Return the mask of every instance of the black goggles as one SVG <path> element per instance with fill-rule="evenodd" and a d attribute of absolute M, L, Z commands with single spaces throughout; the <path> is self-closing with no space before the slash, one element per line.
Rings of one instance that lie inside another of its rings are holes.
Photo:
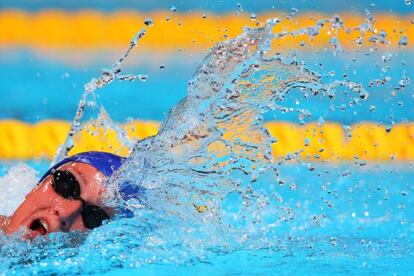
<path fill-rule="evenodd" d="M 84 226 L 88 229 L 92 229 L 101 226 L 103 221 L 109 219 L 108 214 L 104 210 L 97 206 L 93 205 L 88 205 L 80 196 L 80 185 L 74 175 L 68 171 L 57 170 L 52 173 L 53 181 L 52 186 L 56 193 L 62 197 L 66 199 L 73 200 L 79 200 L 82 202 L 82 206 L 81 215 L 83 220 Z"/>

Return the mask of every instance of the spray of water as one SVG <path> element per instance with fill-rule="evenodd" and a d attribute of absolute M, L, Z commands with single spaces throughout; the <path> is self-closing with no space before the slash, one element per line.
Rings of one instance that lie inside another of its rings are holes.
<path fill-rule="evenodd" d="M 277 110 L 284 111 L 283 102 L 289 93 L 302 93 L 306 98 L 310 95 L 325 95 L 329 100 L 345 90 L 360 100 L 365 100 L 369 95 L 361 84 L 346 79 L 323 83 L 319 75 L 305 68 L 304 63 L 295 61 L 286 62 L 280 54 L 270 54 L 270 43 L 289 35 L 308 35 L 315 38 L 325 24 L 330 24 L 333 30 L 345 29 L 348 33 L 354 31 L 346 28 L 339 16 L 332 19 L 321 20 L 314 26 L 296 31 L 273 34 L 272 29 L 280 20 L 276 19 L 270 20 L 262 27 L 254 29 L 248 28 L 240 35 L 233 39 L 218 43 L 201 63 L 188 85 L 188 95 L 172 109 L 157 135 L 141 141 L 132 146 L 128 160 L 110 180 L 106 203 L 110 205 L 123 205 L 134 212 L 134 219 L 118 218 L 99 228 L 93 230 L 89 235 L 77 233 L 56 233 L 47 238 L 33 240 L 34 246 L 3 236 L 0 241 L 2 259 L 8 258 L 2 267 L 23 267 L 34 263 L 39 271 L 50 272 L 59 267 L 61 272 L 84 273 L 109 270 L 115 267 L 136 267 L 150 263 L 184 263 L 207 258 L 213 255 L 244 249 L 274 248 L 284 251 L 287 236 L 292 239 L 292 233 L 302 233 L 314 225 L 326 225 L 328 220 L 326 214 L 314 215 L 305 212 L 312 202 L 295 203 L 296 209 L 292 208 L 291 202 L 285 204 L 277 189 L 285 182 L 280 178 L 279 163 L 272 159 L 271 146 L 274 141 L 263 125 L 263 116 L 267 111 Z M 125 54 L 113 67 L 85 86 L 85 93 L 80 103 L 67 140 L 57 155 L 56 160 L 64 158 L 73 145 L 72 137 L 82 128 L 81 120 L 89 98 L 98 88 L 102 88 L 115 80 L 134 80 L 141 77 L 132 75 L 120 75 L 122 62 L 146 31 L 138 34 Z M 123 202 L 117 194 L 119 186 L 127 183 L 145 188 L 143 197 Z M 356 29 L 363 34 L 373 32 L 370 18 Z M 331 42 L 334 54 L 340 54 L 343 50 L 335 35 Z M 297 184 L 289 185 L 290 190 L 296 190 Z M 331 199 L 325 199 L 326 204 L 332 207 Z M 96 266 L 88 266 L 92 258 Z M 304 110 L 300 116 L 306 117 Z M 337 244 L 336 238 L 330 242 Z M 297 210 L 303 211 L 302 216 Z"/>
<path fill-rule="evenodd" d="M 94 78 L 85 85 L 85 90 L 78 105 L 75 116 L 71 124 L 71 128 L 63 145 L 59 148 L 52 163 L 56 163 L 68 156 L 69 151 L 73 148 L 74 144 L 73 138 L 75 134 L 80 132 L 83 129 L 81 121 L 84 115 L 88 102 L 91 107 L 97 105 L 93 100 L 89 101 L 89 98 L 93 98 L 94 94 L 97 89 L 101 89 L 113 82 L 114 80 L 127 81 L 134 81 L 137 79 L 146 80 L 148 76 L 142 75 L 127 74 L 125 75 L 122 74 L 122 64 L 134 48 L 138 45 L 138 41 L 146 34 L 146 29 L 144 28 L 134 36 L 130 43 L 130 45 L 125 52 L 112 67 L 110 70 L 103 70 L 101 74 L 98 78 Z"/>

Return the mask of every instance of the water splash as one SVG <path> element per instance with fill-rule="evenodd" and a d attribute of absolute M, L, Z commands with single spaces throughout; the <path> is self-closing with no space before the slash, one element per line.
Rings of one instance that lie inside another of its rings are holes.
<path fill-rule="evenodd" d="M 316 74 L 309 71 L 300 62 L 284 63 L 280 58 L 269 57 L 267 53 L 271 42 L 276 37 L 271 30 L 278 20 L 270 20 L 263 28 L 246 29 L 243 34 L 235 38 L 216 45 L 202 62 L 188 85 L 188 96 L 172 109 L 157 135 L 137 143 L 130 154 L 129 159 L 113 178 L 113 188 L 109 194 L 118 190 L 118 186 L 125 182 L 146 188 L 144 199 L 123 203 L 135 212 L 135 216 L 151 225 L 154 238 L 165 246 L 171 247 L 175 244 L 186 244 L 185 248 L 191 248 L 191 256 L 205 256 L 211 247 L 223 250 L 235 250 L 239 248 L 253 248 L 274 245 L 272 232 L 284 221 L 289 221 L 295 218 L 293 209 L 286 207 L 263 191 L 258 193 L 256 182 L 262 177 L 271 175 L 275 182 L 283 183 L 279 176 L 277 163 L 272 159 L 271 146 L 273 140 L 263 125 L 263 114 L 271 110 L 277 109 L 288 93 L 295 90 L 305 94 L 325 93 L 333 97 L 335 88 L 341 85 L 365 100 L 368 94 L 360 84 L 349 81 L 337 81 L 324 85 Z M 231 197 L 235 204 L 236 211 L 227 212 L 225 204 Z M 204 244 L 195 253 L 196 243 Z M 174 235 L 170 234 L 170 225 L 174 225 Z"/>
<path fill-rule="evenodd" d="M 122 64 L 129 55 L 132 50 L 136 47 L 139 41 L 146 33 L 146 29 L 144 28 L 134 36 L 130 43 L 130 45 L 124 53 L 112 67 L 110 70 L 103 70 L 101 74 L 98 78 L 94 78 L 85 85 L 85 90 L 79 103 L 68 134 L 64 143 L 58 150 L 52 163 L 56 163 L 68 156 L 68 154 L 74 145 L 73 137 L 83 129 L 81 121 L 84 115 L 87 104 L 92 107 L 96 105 L 94 100 L 89 101 L 89 99 L 94 97 L 94 94 L 97 89 L 102 89 L 111 83 L 115 80 L 125 81 L 134 81 L 138 79 L 145 81 L 147 77 L 143 75 L 136 75 L 132 74 L 122 75 Z"/>
<path fill-rule="evenodd" d="M 330 229 L 333 236 L 326 238 L 333 247 L 344 242 L 334 234 L 360 231 L 362 224 L 378 225 L 394 221 L 391 214 L 380 214 L 376 220 L 347 209 L 349 202 L 341 199 L 344 194 L 355 200 L 354 190 L 378 191 L 377 186 L 358 183 L 348 188 L 343 182 L 344 177 L 352 177 L 348 171 L 332 172 L 316 168 L 310 164 L 282 173 L 284 160 L 272 160 L 271 145 L 274 141 L 263 126 L 263 116 L 267 111 L 278 110 L 284 112 L 287 108 L 282 105 L 289 94 L 322 95 L 334 100 L 337 93 L 349 92 L 352 104 L 358 104 L 369 96 L 362 84 L 346 79 L 323 83 L 321 76 L 305 68 L 304 64 L 295 60 L 288 62 L 279 54 L 271 55 L 270 42 L 287 36 L 306 35 L 316 38 L 325 24 L 331 24 L 334 30 L 347 30 L 340 18 L 319 20 L 315 26 L 291 32 L 273 33 L 272 28 L 280 19 L 270 20 L 263 28 L 247 29 L 240 36 L 216 45 L 201 63 L 188 86 L 188 96 L 172 109 L 157 135 L 146 139 L 132 146 L 129 159 L 110 181 L 112 189 L 108 189 L 107 204 L 123 204 L 135 213 L 132 219 L 118 218 L 87 234 L 73 233 L 56 233 L 47 238 L 40 238 L 28 244 L 17 239 L 1 236 L 0 245 L 3 262 L 2 268 L 30 268 L 38 272 L 83 273 L 104 272 L 118 268 L 134 268 L 149 264 L 179 264 L 205 260 L 212 256 L 243 250 L 270 248 L 279 254 L 293 254 L 289 248 L 311 248 L 315 243 L 302 237 L 315 233 L 321 228 Z M 71 137 L 82 128 L 81 122 L 88 97 L 115 80 L 135 80 L 134 75 L 120 75 L 122 62 L 145 32 L 139 33 L 124 56 L 109 70 L 87 84 L 67 141 L 57 156 L 58 160 L 64 157 L 73 144 Z M 113 195 L 124 182 L 145 188 L 144 197 L 123 202 L 114 201 Z M 357 30 L 364 35 L 373 32 L 373 20 L 370 16 Z M 315 181 L 315 186 L 305 188 L 300 179 L 292 180 L 294 174 L 305 175 Z M 333 54 L 340 55 L 343 50 L 338 39 L 332 39 Z M 299 190 L 307 197 L 293 202 L 289 194 Z M 341 175 L 338 191 L 332 187 L 331 180 Z M 102 124 L 112 125 L 109 117 L 102 111 Z M 300 109 L 301 119 L 310 116 L 308 111 Z M 285 159 L 298 159 L 299 153 L 294 153 Z M 340 207 L 341 218 L 332 219 Z M 379 198 L 383 197 L 382 190 L 373 195 Z M 396 192 L 387 190 L 387 196 Z M 410 81 L 407 76 L 403 85 Z M 305 168 L 305 173 L 296 171 Z M 284 179 L 280 175 L 292 176 Z M 333 226 L 333 220 L 339 223 Z"/>
<path fill-rule="evenodd" d="M 24 199 L 24 196 L 32 190 L 35 185 L 37 181 L 38 176 L 35 170 L 28 166 L 22 163 L 20 163 L 10 168 L 6 175 L 0 178 L 0 215 L 10 216 L 17 208 Z"/>

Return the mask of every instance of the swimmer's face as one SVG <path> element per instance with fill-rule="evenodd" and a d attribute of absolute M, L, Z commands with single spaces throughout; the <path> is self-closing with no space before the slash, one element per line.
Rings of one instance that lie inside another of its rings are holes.
<path fill-rule="evenodd" d="M 24 237 L 32 239 L 40 235 L 45 235 L 52 232 L 65 232 L 77 230 L 84 231 L 86 230 L 81 214 L 82 208 L 82 203 L 80 200 L 66 199 L 57 193 L 53 186 L 53 176 L 49 175 L 33 190 L 27 195 L 24 201 L 10 218 L 0 220 L 0 225 L 6 234 L 12 234 L 23 227 L 27 229 L 27 235 Z M 101 172 L 94 167 L 84 163 L 70 162 L 61 166 L 57 170 L 70 172 L 76 179 L 80 187 L 80 197 L 89 205 L 101 206 L 101 197 L 105 189 L 103 184 L 105 177 Z"/>

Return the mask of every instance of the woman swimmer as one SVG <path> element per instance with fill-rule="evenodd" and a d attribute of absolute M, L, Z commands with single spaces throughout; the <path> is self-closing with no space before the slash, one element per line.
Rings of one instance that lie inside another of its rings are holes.
<path fill-rule="evenodd" d="M 0 228 L 7 234 L 12 234 L 22 228 L 24 233 L 23 237 L 31 239 L 41 235 L 46 235 L 53 232 L 65 232 L 77 230 L 84 231 L 100 226 L 104 220 L 108 219 L 116 214 L 114 209 L 103 205 L 102 196 L 105 190 L 106 181 L 122 164 L 125 159 L 116 155 L 104 152 L 85 152 L 67 158 L 51 167 L 42 177 L 36 187 L 27 196 L 11 217 L 0 216 Z"/>

